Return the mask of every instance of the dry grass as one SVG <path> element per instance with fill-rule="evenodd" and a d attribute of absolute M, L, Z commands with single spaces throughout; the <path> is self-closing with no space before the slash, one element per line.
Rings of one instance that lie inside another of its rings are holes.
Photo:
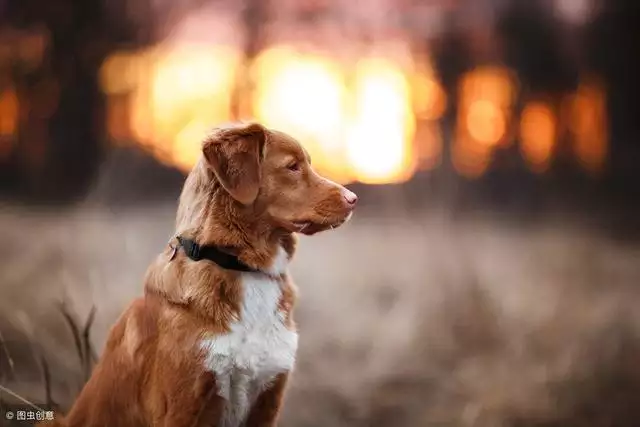
<path fill-rule="evenodd" d="M 367 218 L 365 211 L 340 230 L 304 239 L 292 269 L 302 294 L 297 316 L 301 331 L 301 345 L 296 376 L 290 390 L 282 425 L 299 427 L 380 426 L 512 426 L 516 427 L 629 426 L 640 418 L 639 313 L 640 248 L 616 244 L 586 230 L 568 226 L 566 221 L 519 230 L 494 220 L 450 220 L 434 212 L 417 220 L 403 216 Z M 109 327 L 129 300 L 141 292 L 141 277 L 149 261 L 160 250 L 172 231 L 174 206 L 158 205 L 116 212 L 87 207 L 71 211 L 30 214 L 6 207 L 0 215 L 0 330 L 15 363 L 13 379 L 5 375 L 0 382 L 42 403 L 45 399 L 38 353 L 46 356 L 50 369 L 53 399 L 65 408 L 81 386 L 84 376 L 73 335 L 57 304 L 62 301 L 81 325 L 95 303 L 97 311 L 90 338 L 99 353 Z M 8 370 L 7 358 L 0 350 L 0 369 Z"/>

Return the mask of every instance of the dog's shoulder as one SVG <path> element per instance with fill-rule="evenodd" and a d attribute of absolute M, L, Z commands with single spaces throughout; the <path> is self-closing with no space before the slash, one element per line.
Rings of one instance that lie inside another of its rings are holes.
<path fill-rule="evenodd" d="M 129 306 L 122 314 L 111 329 L 104 352 L 122 351 L 130 356 L 134 356 L 145 346 L 156 339 L 158 335 L 159 303 L 152 298 L 140 297 L 132 302 Z"/>

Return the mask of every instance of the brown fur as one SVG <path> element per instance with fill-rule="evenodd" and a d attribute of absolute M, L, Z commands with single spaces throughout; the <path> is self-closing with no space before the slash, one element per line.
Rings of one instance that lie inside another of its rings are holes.
<path fill-rule="evenodd" d="M 203 338 L 229 331 L 231 322 L 239 319 L 243 295 L 238 272 L 222 269 L 209 261 L 192 262 L 180 249 L 174 254 L 175 238 L 146 272 L 144 296 L 134 301 L 111 329 L 104 352 L 91 377 L 65 419 L 57 422 L 68 427 L 144 427 L 217 427 L 225 402 L 217 393 L 215 374 L 206 370 L 198 343 Z M 258 124 L 239 124 L 214 130 L 203 144 L 203 156 L 186 180 L 177 213 L 176 234 L 192 238 L 202 244 L 214 244 L 236 255 L 250 267 L 268 270 L 280 245 L 292 257 L 296 247 L 295 231 L 310 234 L 339 226 L 353 209 L 356 196 L 340 186 L 319 176 L 311 169 L 309 156 L 297 141 L 285 134 L 267 129 Z M 246 426 L 273 426 L 277 420 L 289 373 L 277 375 L 271 386 L 259 395 L 249 413 Z M 278 278 L 282 291 L 279 309 L 285 313 L 286 327 L 296 329 L 292 314 L 296 292 L 292 280 L 284 274 Z"/>

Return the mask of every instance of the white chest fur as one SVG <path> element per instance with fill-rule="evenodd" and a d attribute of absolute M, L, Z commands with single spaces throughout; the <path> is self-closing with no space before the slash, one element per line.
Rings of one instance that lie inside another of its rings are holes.
<path fill-rule="evenodd" d="M 282 293 L 279 281 L 262 273 L 243 273 L 241 278 L 244 297 L 239 321 L 232 324 L 230 333 L 203 340 L 200 344 L 206 354 L 206 368 L 215 373 L 219 395 L 228 400 L 221 426 L 232 427 L 240 426 L 248 414 L 251 406 L 261 391 L 265 389 L 277 374 L 289 371 L 293 368 L 298 340 L 297 333 L 286 328 L 284 314 L 278 308 Z"/>

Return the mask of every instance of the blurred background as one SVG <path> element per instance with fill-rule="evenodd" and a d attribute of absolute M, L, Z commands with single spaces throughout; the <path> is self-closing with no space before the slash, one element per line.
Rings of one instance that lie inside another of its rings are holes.
<path fill-rule="evenodd" d="M 298 137 L 308 149 L 319 172 L 354 189 L 362 201 L 353 220 L 338 230 L 303 239 L 291 270 L 302 292 L 297 314 L 301 335 L 299 362 L 281 422 L 286 427 L 395 426 L 631 427 L 640 424 L 640 242 L 640 83 L 640 3 L 634 0 L 163 0 L 0 0 L 0 386 L 0 425 L 10 425 L 3 413 L 19 402 L 6 388 L 41 407 L 66 411 L 83 384 L 113 322 L 131 300 L 142 293 L 142 273 L 172 234 L 177 197 L 207 129 L 221 122 L 254 119 Z"/>

